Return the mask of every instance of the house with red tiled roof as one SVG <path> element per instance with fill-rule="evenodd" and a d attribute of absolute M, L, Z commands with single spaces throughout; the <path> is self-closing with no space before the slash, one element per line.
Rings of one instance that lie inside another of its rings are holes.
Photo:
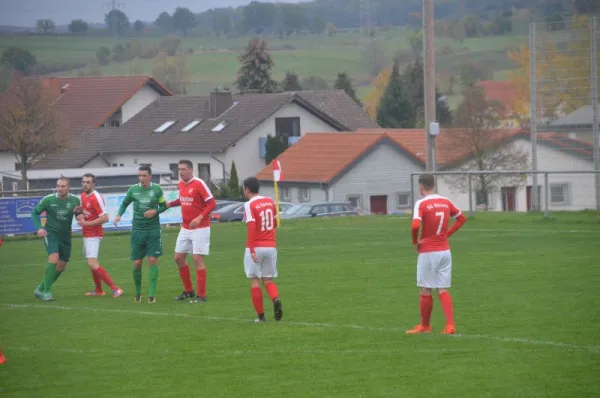
<path fill-rule="evenodd" d="M 519 92 L 512 82 L 508 81 L 479 81 L 475 84 L 482 89 L 486 98 L 491 101 L 495 101 L 502 105 L 505 110 L 501 116 L 501 122 L 498 128 L 522 128 L 521 120 L 528 117 L 528 115 L 516 115 L 514 112 L 514 102 L 517 98 Z"/>
<path fill-rule="evenodd" d="M 43 86 L 52 99 L 53 109 L 60 121 L 60 134 L 73 138 L 88 128 L 117 127 L 126 122 L 160 97 L 173 95 L 170 91 L 151 76 L 141 76 L 105 76 L 83 77 L 51 77 L 42 79 Z M 13 155 L 4 151 L 0 151 L 0 171 L 14 171 L 19 168 Z M 10 103 L 13 93 L 10 87 L 2 96 L 2 100 Z"/>
<path fill-rule="evenodd" d="M 280 200 L 296 202 L 346 201 L 366 212 L 389 214 L 409 212 L 418 192 L 416 188 L 417 176 L 411 181 L 411 174 L 425 172 L 426 149 L 425 132 L 419 129 L 408 130 L 398 129 L 376 129 L 372 130 L 359 130 L 352 133 L 308 134 L 278 157 L 282 167 L 283 179 L 280 184 Z M 487 206 L 488 210 L 525 211 L 531 208 L 531 175 L 517 183 L 506 187 L 500 181 L 486 192 L 481 192 L 474 178 L 470 193 L 450 178 L 439 177 L 438 182 L 438 193 L 452 198 L 459 207 L 468 210 L 470 205 L 475 209 Z M 549 133 L 539 137 L 538 150 L 538 170 L 554 171 L 577 170 L 593 170 L 593 152 L 590 144 Z M 566 210 L 595 208 L 594 183 L 594 174 L 571 175 L 555 173 L 548 176 L 549 205 L 551 210 Z M 457 129 L 443 129 L 436 140 L 437 163 L 439 171 L 461 171 L 465 169 L 476 170 L 472 165 L 473 153 L 457 144 Z M 488 149 L 502 147 L 506 150 L 518 150 L 531 154 L 529 131 L 513 129 L 509 130 L 498 130 L 489 136 Z M 268 165 L 256 175 L 261 182 L 261 194 L 273 197 L 274 193 L 272 170 Z M 544 178 L 540 176 L 540 194 L 544 192 Z"/>

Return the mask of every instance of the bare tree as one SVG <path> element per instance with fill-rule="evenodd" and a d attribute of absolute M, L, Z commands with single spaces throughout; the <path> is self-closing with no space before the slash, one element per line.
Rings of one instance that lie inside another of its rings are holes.
<path fill-rule="evenodd" d="M 504 113 L 504 108 L 500 103 L 486 99 L 481 87 L 471 86 L 465 91 L 463 101 L 456 110 L 454 122 L 456 128 L 446 136 L 448 150 L 456 156 L 462 156 L 461 163 L 457 170 L 468 171 L 518 171 L 528 169 L 529 155 L 526 150 L 518 147 L 513 141 L 514 135 L 511 131 L 498 129 Z M 489 204 L 489 193 L 494 189 L 500 186 L 519 186 L 527 177 L 520 174 L 503 175 L 487 174 L 480 174 L 473 177 L 473 187 L 483 193 L 483 205 L 487 211 Z M 469 193 L 468 175 L 449 176 L 445 179 L 455 192 Z"/>
<path fill-rule="evenodd" d="M 59 133 L 59 120 L 52 109 L 53 95 L 51 90 L 45 87 L 42 80 L 34 78 L 17 78 L 2 98 L 3 103 L 0 107 L 0 145 L 4 147 L 14 155 L 17 161 L 21 166 L 21 174 L 24 185 L 28 186 L 27 172 L 35 163 L 45 156 L 64 148 L 67 141 Z"/>

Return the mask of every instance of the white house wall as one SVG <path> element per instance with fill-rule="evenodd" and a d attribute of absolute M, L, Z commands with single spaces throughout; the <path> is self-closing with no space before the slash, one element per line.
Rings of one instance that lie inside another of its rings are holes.
<path fill-rule="evenodd" d="M 370 196 L 387 196 L 387 209 L 389 214 L 410 210 L 410 173 L 415 172 L 421 172 L 423 168 L 411 160 L 407 155 L 400 152 L 395 148 L 387 144 L 382 144 L 360 161 L 338 180 L 332 183 L 330 201 L 347 201 L 350 196 L 360 196 L 363 209 L 370 210 Z M 408 194 L 408 206 L 399 205 L 399 194 Z"/>
<path fill-rule="evenodd" d="M 230 147 L 226 152 L 225 160 L 228 174 L 230 171 L 232 162 L 235 161 L 236 167 L 240 181 L 250 176 L 254 176 L 265 167 L 265 161 L 260 157 L 259 148 L 259 138 L 265 138 L 269 135 L 275 135 L 275 119 L 283 117 L 300 117 L 300 133 L 302 137 L 309 132 L 332 132 L 337 130 L 295 103 L 289 103 L 280 109 L 274 114 L 256 127 L 255 129 L 236 142 L 235 146 Z"/>
<path fill-rule="evenodd" d="M 559 205 L 551 203 L 551 198 L 549 198 L 549 211 L 573 211 L 596 208 L 595 189 L 595 179 L 594 174 L 567 174 L 549 173 L 548 178 L 549 188 L 556 184 L 568 183 L 568 203 Z M 538 171 L 592 171 L 594 166 L 592 162 L 563 151 L 558 150 L 538 142 L 537 150 L 538 154 Z M 459 208 L 469 211 L 469 195 L 464 192 L 454 192 L 451 188 L 451 182 L 438 177 L 438 193 L 450 197 Z M 526 180 L 518 186 L 516 191 L 515 206 L 515 211 L 527 211 L 527 198 L 526 187 L 531 186 L 533 182 L 530 174 Z M 502 200 L 499 187 L 496 187 L 490 198 L 490 211 L 502 211 Z M 543 174 L 538 174 L 538 181 L 541 191 L 540 204 L 544 210 L 544 195 L 545 187 Z M 531 143 L 527 140 L 518 140 L 513 144 L 531 154 Z M 476 180 L 473 176 L 473 188 L 476 189 Z M 475 211 L 475 195 L 473 195 L 473 206 Z M 531 170 L 531 165 L 526 168 Z"/>
<path fill-rule="evenodd" d="M 303 188 L 309 188 L 309 202 L 320 202 L 328 200 L 328 191 L 326 186 L 308 186 L 305 184 L 295 184 L 290 182 L 281 184 L 279 188 L 280 192 L 280 201 L 296 203 L 302 203 L 299 199 L 299 190 Z M 264 181 L 265 182 L 261 182 L 260 193 L 261 195 L 275 199 L 275 193 L 273 183 Z M 288 193 L 288 197 L 284 197 L 283 193 L 286 189 Z"/>
<path fill-rule="evenodd" d="M 150 104 L 160 97 L 160 95 L 157 91 L 146 85 L 143 87 L 135 94 L 121 107 L 122 113 L 122 123 L 124 123 L 130 119 Z"/>
<path fill-rule="evenodd" d="M 16 157 L 10 152 L 0 152 L 0 171 L 9 171 L 14 172 L 15 170 Z"/>

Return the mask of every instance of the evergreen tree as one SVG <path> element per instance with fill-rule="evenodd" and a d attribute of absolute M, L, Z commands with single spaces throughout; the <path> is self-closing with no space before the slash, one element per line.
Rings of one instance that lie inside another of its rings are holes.
<path fill-rule="evenodd" d="M 296 74 L 292 71 L 288 71 L 285 76 L 281 84 L 281 89 L 285 92 L 296 91 L 300 91 L 302 90 L 302 86 L 300 85 L 298 75 Z"/>
<path fill-rule="evenodd" d="M 356 93 L 352 85 L 352 81 L 346 72 L 341 72 L 343 73 L 338 73 L 334 86 L 335 89 L 340 89 L 345 91 L 358 105 L 362 106 L 361 101 L 357 98 Z"/>
<path fill-rule="evenodd" d="M 404 86 L 399 73 L 399 65 L 395 60 L 389 82 L 385 90 L 377 109 L 376 121 L 381 127 L 388 128 L 412 128 L 415 124 L 415 114 L 408 94 Z"/>
<path fill-rule="evenodd" d="M 271 163 L 271 161 L 278 157 L 282 153 L 287 149 L 289 145 L 287 136 L 274 136 L 268 135 L 267 138 L 265 152 L 265 162 L 267 165 Z"/>
<path fill-rule="evenodd" d="M 271 93 L 279 91 L 278 83 L 271 78 L 271 70 L 274 65 L 274 61 L 269 53 L 267 48 L 268 44 L 266 40 L 259 38 L 255 38 L 250 40 L 246 48 L 245 53 L 241 55 L 238 59 L 241 63 L 236 82 L 237 87 L 241 91 L 253 90 L 259 93 Z"/>
<path fill-rule="evenodd" d="M 230 193 L 231 198 L 237 198 L 241 197 L 241 191 L 235 162 L 232 162 L 231 170 L 230 173 L 230 177 L 228 181 L 229 195 Z"/>

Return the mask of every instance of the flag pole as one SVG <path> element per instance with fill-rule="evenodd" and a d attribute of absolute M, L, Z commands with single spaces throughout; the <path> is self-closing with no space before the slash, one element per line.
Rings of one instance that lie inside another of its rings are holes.
<path fill-rule="evenodd" d="M 276 209 L 276 215 L 277 225 L 278 227 L 281 226 L 280 213 L 279 197 L 278 182 L 274 180 L 275 201 Z"/>
<path fill-rule="evenodd" d="M 273 173 L 273 180 L 274 186 L 275 196 L 276 216 L 277 226 L 281 226 L 280 212 L 279 195 L 278 182 L 282 179 L 281 172 L 281 164 L 279 160 L 272 161 Z"/>

